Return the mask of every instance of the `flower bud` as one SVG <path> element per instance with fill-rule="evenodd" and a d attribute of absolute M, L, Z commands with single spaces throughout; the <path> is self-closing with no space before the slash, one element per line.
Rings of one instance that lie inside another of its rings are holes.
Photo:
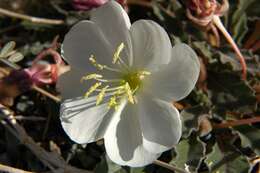
<path fill-rule="evenodd" d="M 195 23 L 202 26 L 206 26 L 211 22 L 214 15 L 221 16 L 228 10 L 229 6 L 229 5 L 227 0 L 223 0 L 221 5 L 217 0 L 188 0 L 187 3 L 187 17 Z"/>
<path fill-rule="evenodd" d="M 87 10 L 91 10 L 92 8 L 96 8 L 104 4 L 110 0 L 72 0 L 72 4 L 75 10 L 83 11 Z M 117 0 L 117 2 L 121 4 L 125 9 L 127 8 L 126 5 L 126 0 Z"/>

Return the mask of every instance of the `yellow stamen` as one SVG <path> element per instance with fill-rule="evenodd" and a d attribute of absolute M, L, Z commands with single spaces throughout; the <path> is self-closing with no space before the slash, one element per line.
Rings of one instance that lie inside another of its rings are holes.
<path fill-rule="evenodd" d="M 93 73 L 94 74 L 91 74 L 84 76 L 81 78 L 80 82 L 83 82 L 85 80 L 96 79 L 94 80 L 99 79 L 103 77 L 102 75 Z"/>
<path fill-rule="evenodd" d="M 143 75 L 151 75 L 151 72 L 147 71 L 141 71 L 140 74 Z"/>
<path fill-rule="evenodd" d="M 108 85 L 103 88 L 102 89 L 100 93 L 98 94 L 96 102 L 96 105 L 98 105 L 102 102 L 105 95 L 105 93 L 107 89 L 109 86 Z"/>
<path fill-rule="evenodd" d="M 114 64 L 117 63 L 120 58 L 120 55 L 122 51 L 124 48 L 124 43 L 122 42 L 117 48 L 114 54 L 112 63 Z"/>
<path fill-rule="evenodd" d="M 108 106 L 110 108 L 114 107 L 116 110 L 118 108 L 118 104 L 116 100 L 116 96 L 112 96 L 114 97 L 111 97 L 109 101 Z"/>
<path fill-rule="evenodd" d="M 89 59 L 89 60 L 93 66 L 100 70 L 102 70 L 107 66 L 99 64 L 96 60 L 94 55 L 91 55 Z"/>
<path fill-rule="evenodd" d="M 100 86 L 101 86 L 101 83 L 99 82 L 97 83 L 96 83 L 92 86 L 91 86 L 87 92 L 86 91 L 85 96 L 86 98 L 92 93 Z"/>
<path fill-rule="evenodd" d="M 129 102 L 133 104 L 134 104 L 134 99 L 132 91 L 128 83 L 125 84 L 125 89 L 128 99 Z"/>

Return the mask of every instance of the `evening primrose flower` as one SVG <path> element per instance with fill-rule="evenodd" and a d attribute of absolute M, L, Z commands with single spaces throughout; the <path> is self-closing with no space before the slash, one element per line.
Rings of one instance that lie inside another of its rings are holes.
<path fill-rule="evenodd" d="M 131 26 L 128 15 L 116 1 L 111 1 L 91 13 L 91 21 L 83 21 L 75 25 L 65 37 L 62 48 L 64 57 L 71 66 L 71 71 L 61 76 L 58 83 L 64 100 L 60 110 L 60 117 L 64 130 L 73 141 L 82 144 L 93 142 L 103 138 L 107 154 L 111 160 L 118 164 L 136 167 L 143 166 L 151 163 L 159 157 L 161 153 L 172 148 L 179 140 L 181 136 L 181 122 L 178 110 L 172 104 L 172 100 L 177 101 L 188 95 L 194 87 L 199 75 L 199 61 L 194 51 L 188 46 L 184 44 L 178 44 L 172 48 L 170 40 L 165 30 L 153 21 L 147 20 L 138 20 Z"/>

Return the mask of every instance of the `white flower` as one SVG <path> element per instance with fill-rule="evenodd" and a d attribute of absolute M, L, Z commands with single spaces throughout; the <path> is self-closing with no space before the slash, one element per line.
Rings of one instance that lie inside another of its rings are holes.
<path fill-rule="evenodd" d="M 173 147 L 179 140 L 181 136 L 181 122 L 178 110 L 171 104 L 172 100 L 178 101 L 188 95 L 194 87 L 199 75 L 199 61 L 193 50 L 185 44 L 178 44 L 172 48 L 169 38 L 164 29 L 154 22 L 149 20 L 139 20 L 131 25 L 127 14 L 117 2 L 111 1 L 91 13 L 91 21 L 83 21 L 75 25 L 65 37 L 63 44 L 64 56 L 71 67 L 71 71 L 63 75 L 59 80 L 59 85 L 64 101 L 61 106 L 61 120 L 64 130 L 73 141 L 81 144 L 88 143 L 104 138 L 106 151 L 111 160 L 121 165 L 136 167 L 143 166 L 151 163 L 159 157 L 161 153 Z"/>

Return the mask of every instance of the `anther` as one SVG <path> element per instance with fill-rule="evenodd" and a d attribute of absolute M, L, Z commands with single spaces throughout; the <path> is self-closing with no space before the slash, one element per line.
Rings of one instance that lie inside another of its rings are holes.
<path fill-rule="evenodd" d="M 98 105 L 102 102 L 105 95 L 105 93 L 107 89 L 108 88 L 110 87 L 108 85 L 103 88 L 102 89 L 100 93 L 98 94 L 96 102 L 96 105 Z"/>
<path fill-rule="evenodd" d="M 90 74 L 82 77 L 80 81 L 81 82 L 83 82 L 85 80 L 95 79 L 95 80 L 99 79 L 103 77 L 102 75 L 93 73 L 94 74 Z"/>
<path fill-rule="evenodd" d="M 95 83 L 94 85 L 89 88 L 89 89 L 85 94 L 86 99 L 91 93 L 93 93 L 100 85 L 101 87 L 101 83 L 99 82 L 100 83 Z"/>
<path fill-rule="evenodd" d="M 133 94 L 131 89 L 128 83 L 125 84 L 125 89 L 128 99 L 129 102 L 133 104 L 135 103 L 134 100 Z"/>
<path fill-rule="evenodd" d="M 120 55 L 122 51 L 124 48 L 124 43 L 122 42 L 117 48 L 114 54 L 112 63 L 114 64 L 117 63 L 120 58 Z"/>

